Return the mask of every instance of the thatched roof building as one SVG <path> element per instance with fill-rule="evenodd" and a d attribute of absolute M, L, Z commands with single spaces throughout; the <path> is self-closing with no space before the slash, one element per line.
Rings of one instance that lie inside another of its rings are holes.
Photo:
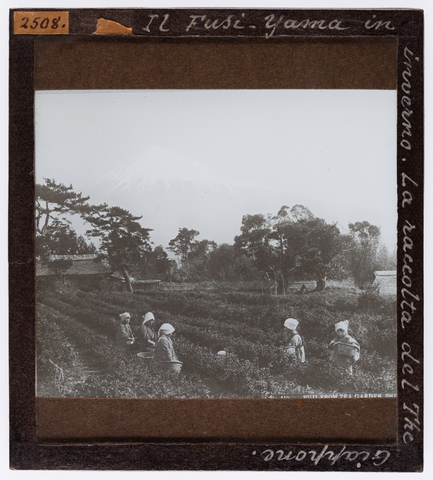
<path fill-rule="evenodd" d="M 88 254 L 86 255 L 56 255 L 50 257 L 50 261 L 61 260 L 71 260 L 72 264 L 70 268 L 66 269 L 63 273 L 66 278 L 89 276 L 93 277 L 96 276 L 103 278 L 112 275 L 112 270 L 108 265 L 104 263 L 94 254 Z M 47 277 L 54 276 L 55 274 L 54 270 L 38 260 L 36 262 L 36 277 Z"/>
<path fill-rule="evenodd" d="M 377 287 L 380 294 L 383 295 L 396 295 L 397 291 L 397 286 L 396 269 L 391 271 L 374 271 L 375 279 L 373 283 L 373 286 Z"/>
<path fill-rule="evenodd" d="M 112 273 L 112 269 L 95 254 L 89 254 L 87 255 L 56 255 L 50 257 L 50 262 L 61 260 L 71 261 L 70 267 L 61 270 L 61 276 L 66 280 L 71 281 L 79 287 L 83 286 L 97 288 L 101 280 L 111 277 Z M 36 262 L 36 281 L 50 282 L 58 278 L 59 273 L 53 268 L 51 268 L 46 264 L 37 259 Z"/>
<path fill-rule="evenodd" d="M 98 288 L 100 280 L 108 279 L 118 291 L 127 291 L 126 284 L 124 277 L 120 272 L 113 272 L 112 268 L 105 262 L 101 261 L 100 257 L 95 254 L 88 254 L 86 255 L 54 255 L 50 257 L 49 262 L 44 263 L 37 259 L 36 262 L 36 278 L 38 282 L 47 283 L 52 282 L 61 276 L 65 280 L 72 281 L 72 283 L 78 287 L 83 287 Z M 159 288 L 160 280 L 132 280 L 134 290 L 145 292 Z M 49 263 L 62 260 L 70 261 L 70 267 L 57 270 Z"/>

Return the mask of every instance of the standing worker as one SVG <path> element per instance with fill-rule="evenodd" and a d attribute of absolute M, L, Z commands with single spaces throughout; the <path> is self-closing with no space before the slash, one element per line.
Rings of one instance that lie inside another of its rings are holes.
<path fill-rule="evenodd" d="M 171 337 L 175 329 L 172 325 L 168 323 L 163 323 L 158 332 L 158 338 L 155 349 L 155 354 L 154 358 L 157 363 L 166 362 L 177 362 L 178 360 L 174 351 L 173 345 Z"/>
<path fill-rule="evenodd" d="M 121 344 L 126 345 L 127 349 L 131 350 L 134 343 L 134 337 L 129 323 L 130 321 L 130 315 L 127 311 L 119 315 L 120 319 L 120 324 L 117 330 L 116 337 L 117 343 Z"/>
<path fill-rule="evenodd" d="M 140 344 L 141 350 L 145 352 L 149 352 L 153 353 L 156 343 L 157 338 L 154 330 L 155 318 L 152 312 L 147 312 L 143 317 L 143 321 L 140 330 Z"/>
<path fill-rule="evenodd" d="M 360 357 L 360 345 L 355 339 L 348 334 L 348 327 L 349 321 L 345 320 L 335 324 L 336 337 L 329 344 L 328 348 L 331 349 L 330 360 L 337 365 L 345 368 L 347 372 L 351 375 L 353 374 L 353 365 Z"/>
<path fill-rule="evenodd" d="M 287 318 L 284 323 L 285 331 L 284 330 L 285 344 L 283 347 L 283 351 L 287 354 L 293 357 L 297 360 L 304 364 L 305 360 L 305 350 L 302 338 L 296 330 L 299 324 L 298 320 L 291 318 Z"/>

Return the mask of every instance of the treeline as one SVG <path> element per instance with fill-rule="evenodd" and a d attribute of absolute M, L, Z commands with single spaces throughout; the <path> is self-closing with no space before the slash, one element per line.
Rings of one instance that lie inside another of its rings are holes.
<path fill-rule="evenodd" d="M 177 255 L 177 268 L 175 275 L 178 279 L 186 281 L 198 280 L 206 278 L 227 281 L 269 279 L 279 291 L 284 293 L 291 282 L 298 280 L 316 280 L 318 290 L 324 288 L 326 278 L 340 280 L 352 278 L 359 287 L 373 282 L 375 270 L 392 270 L 396 268 L 395 254 L 390 254 L 385 246 L 380 243 L 380 229 L 366 221 L 349 224 L 349 234 L 342 234 L 336 224 L 331 224 L 322 219 L 315 217 L 307 207 L 297 205 L 291 208 L 283 206 L 276 215 L 245 215 L 242 220 L 240 235 L 236 236 L 232 245 L 226 244 L 218 245 L 208 240 L 196 240 L 200 232 L 183 228 L 179 230 L 178 235 L 170 241 L 168 248 Z"/>
<path fill-rule="evenodd" d="M 57 265 L 49 259 L 54 255 L 97 253 L 115 269 L 122 272 L 129 284 L 130 277 L 149 278 L 180 282 L 269 280 L 280 293 L 284 293 L 293 280 L 317 280 L 317 289 L 324 288 L 326 278 L 341 280 L 352 278 L 358 286 L 364 286 L 373 280 L 375 270 L 394 270 L 396 266 L 395 251 L 391 254 L 380 242 L 380 229 L 366 221 L 349 224 L 349 234 L 343 234 L 336 225 L 314 216 L 307 207 L 296 205 L 291 208 L 283 206 L 276 215 L 247 215 L 243 217 L 239 235 L 234 238 L 233 244 L 217 244 L 211 240 L 198 240 L 200 234 L 197 230 L 181 228 L 165 249 L 162 245 L 153 247 L 150 241 L 150 229 L 142 227 L 139 221 L 142 217 L 133 215 L 128 211 L 117 206 L 111 207 L 106 204 L 94 205 L 89 204 L 89 198 L 75 193 L 72 186 L 66 186 L 45 178 L 45 183 L 36 185 L 36 255 L 53 269 L 68 269 L 67 263 Z M 85 237 L 76 234 L 69 219 L 73 216 L 80 216 L 88 226 Z M 175 255 L 176 260 L 170 259 L 167 250 Z M 91 240 L 97 240 L 98 248 Z"/>

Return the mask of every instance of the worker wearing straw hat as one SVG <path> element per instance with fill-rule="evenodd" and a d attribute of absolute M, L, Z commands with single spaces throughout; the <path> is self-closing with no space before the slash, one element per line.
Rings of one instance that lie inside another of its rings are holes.
<path fill-rule="evenodd" d="M 159 329 L 158 334 L 158 338 L 155 349 L 155 354 L 154 358 L 157 363 L 172 361 L 178 361 L 174 349 L 171 337 L 175 329 L 172 325 L 168 323 L 163 323 Z"/>
<path fill-rule="evenodd" d="M 285 344 L 283 347 L 283 351 L 287 354 L 293 357 L 302 363 L 305 362 L 305 350 L 302 339 L 297 330 L 299 324 L 298 320 L 293 318 L 289 318 L 284 321 L 285 333 Z"/>

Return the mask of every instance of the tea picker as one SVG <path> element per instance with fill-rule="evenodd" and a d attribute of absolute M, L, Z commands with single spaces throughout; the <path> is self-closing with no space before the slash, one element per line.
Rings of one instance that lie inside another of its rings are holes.
<path fill-rule="evenodd" d="M 143 317 L 142 324 L 140 327 L 140 332 L 139 341 L 142 353 L 143 352 L 153 353 L 152 354 L 153 357 L 154 350 L 156 343 L 157 337 L 156 333 L 154 329 L 155 318 L 152 312 L 147 312 Z"/>
<path fill-rule="evenodd" d="M 176 373 L 180 372 L 183 363 L 179 361 L 175 353 L 171 337 L 175 329 L 170 323 L 163 323 L 159 329 L 158 334 L 158 339 L 155 348 L 155 354 L 154 359 L 159 366 L 165 370 L 172 371 Z"/>
<path fill-rule="evenodd" d="M 336 337 L 329 344 L 328 348 L 331 349 L 330 360 L 336 365 L 344 367 L 349 374 L 353 375 L 353 364 L 360 359 L 360 345 L 355 339 L 348 334 L 348 329 L 349 321 L 345 320 L 335 324 Z"/>
<path fill-rule="evenodd" d="M 135 348 L 134 344 L 135 340 L 132 330 L 130 326 L 130 315 L 127 311 L 119 315 L 120 323 L 117 329 L 116 336 L 116 341 L 120 344 L 125 345 L 127 349 L 131 351 Z"/>
<path fill-rule="evenodd" d="M 285 344 L 282 348 L 283 352 L 304 364 L 305 360 L 305 348 L 303 344 L 303 340 L 297 331 L 297 328 L 299 324 L 299 321 L 293 318 L 287 318 L 284 323 Z"/>

